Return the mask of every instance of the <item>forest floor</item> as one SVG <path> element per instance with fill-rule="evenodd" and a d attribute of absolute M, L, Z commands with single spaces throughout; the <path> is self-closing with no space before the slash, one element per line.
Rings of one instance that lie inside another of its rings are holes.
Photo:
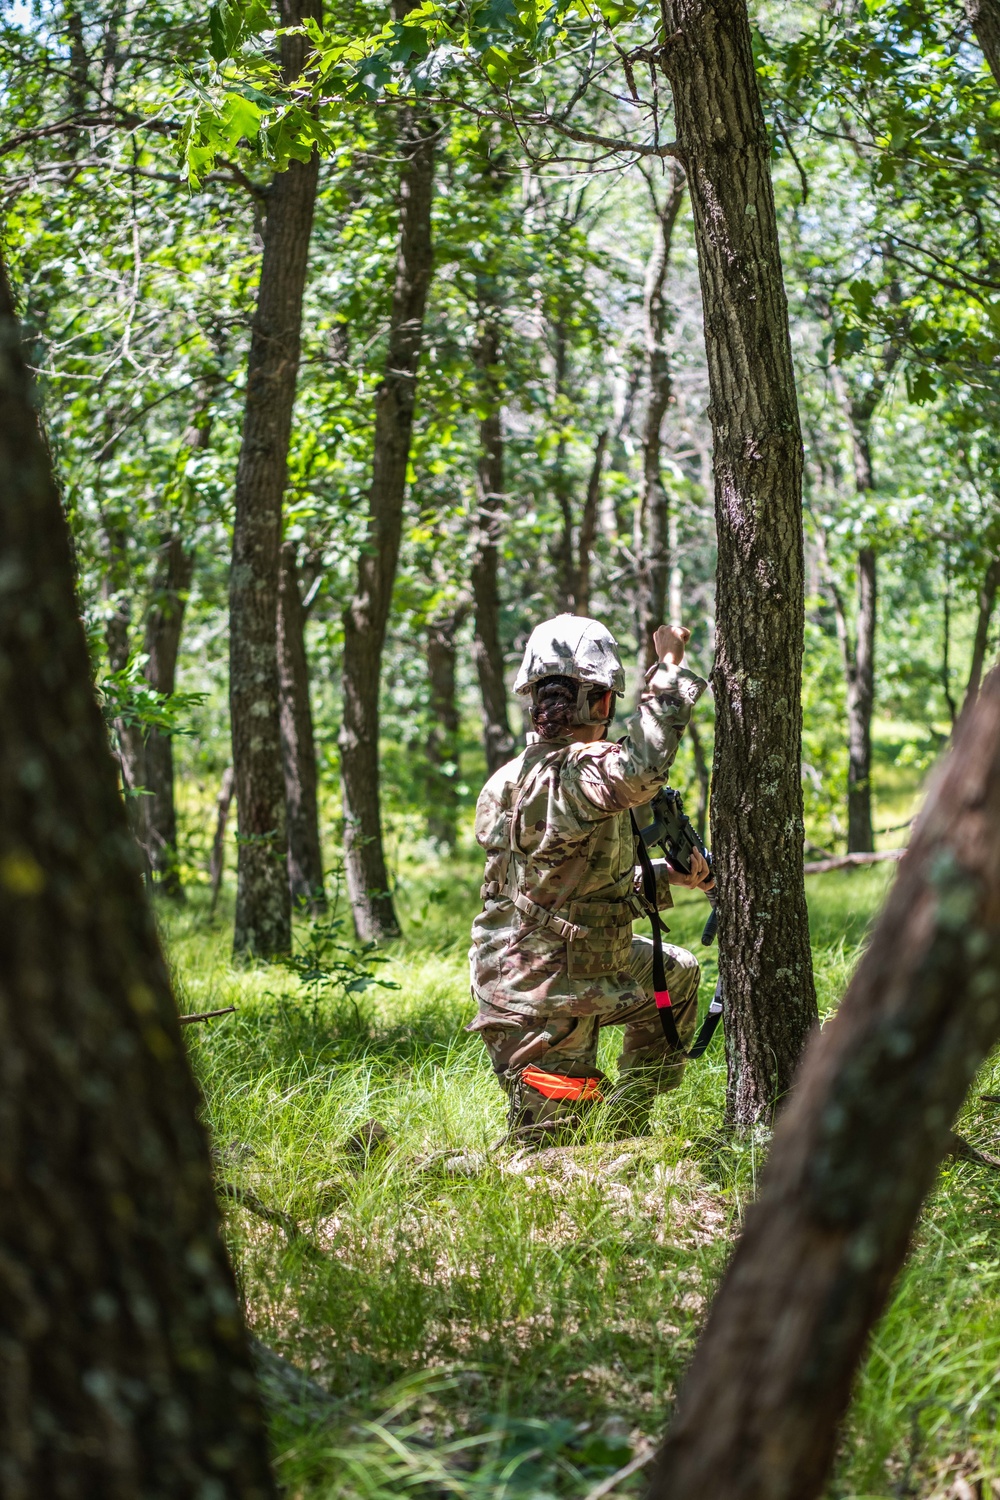
<path fill-rule="evenodd" d="M 274 1441 L 286 1493 L 299 1497 L 494 1497 L 601 1496 L 607 1480 L 656 1441 L 753 1187 L 766 1142 L 728 1140 L 719 1130 L 726 1078 L 720 1038 L 657 1110 L 655 1134 L 647 1140 L 578 1146 L 531 1155 L 499 1147 L 505 1108 L 478 1039 L 462 1031 L 471 1014 L 465 951 L 481 873 L 471 849 L 451 862 L 404 865 L 398 895 L 407 937 L 374 972 L 397 986 L 344 993 L 357 959 L 322 946 L 340 931 L 300 925 L 298 972 L 277 965 L 233 969 L 226 912 L 211 920 L 197 890 L 181 910 L 160 912 L 183 1011 L 237 1005 L 237 1015 L 186 1030 L 206 1096 L 231 1244 L 250 1324 L 261 1341 L 311 1375 L 318 1388 L 277 1404 Z M 966 1162 L 945 1165 L 890 1308 L 877 1331 L 845 1429 L 832 1497 L 1000 1495 L 1000 1174 Z M 812 878 L 808 884 L 820 1005 L 827 1013 L 842 992 L 893 870 L 885 866 Z M 1000 1061 L 983 1071 L 958 1128 L 988 1151 L 1000 1133 L 1000 1109 L 978 1099 L 1000 1089 Z M 672 938 L 704 956 L 703 1006 L 713 990 L 715 954 L 697 944 L 705 903 L 684 893 L 671 917 Z M 602 1042 L 601 1066 L 612 1070 L 621 1038 L 613 1030 Z M 366 1154 L 363 1128 L 375 1120 L 385 1129 L 386 1141 Z M 642 1489 L 638 1471 L 612 1488 L 622 1497 Z"/>

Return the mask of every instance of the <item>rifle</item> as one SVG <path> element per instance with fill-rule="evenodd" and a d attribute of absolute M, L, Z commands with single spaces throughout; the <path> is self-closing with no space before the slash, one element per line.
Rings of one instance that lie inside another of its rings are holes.
<path fill-rule="evenodd" d="M 685 813 L 680 793 L 668 787 L 663 787 L 646 807 L 636 809 L 636 819 L 643 842 L 648 847 L 660 847 L 671 866 L 683 874 L 690 874 L 692 852 L 697 850 L 712 869 L 712 857 Z M 710 945 L 715 938 L 718 918 L 717 907 L 718 894 L 717 887 L 705 893 L 712 907 L 701 937 L 703 945 Z"/>
<path fill-rule="evenodd" d="M 640 837 L 645 876 L 649 848 L 659 847 L 672 867 L 684 874 L 690 874 L 692 852 L 697 849 L 712 870 L 712 857 L 685 813 L 681 795 L 672 788 L 663 787 L 648 805 L 633 810 L 633 821 Z M 687 1055 L 690 1061 L 701 1057 L 711 1041 L 723 1011 L 722 983 L 719 979 L 711 1004 L 693 1045 Z M 715 938 L 718 918 L 718 883 L 711 890 L 704 892 L 712 907 L 704 927 L 701 940 L 704 945 L 710 945 Z M 671 1045 L 680 1047 L 672 1019 L 661 1009 L 661 1020 Z M 660 934 L 657 920 L 654 924 L 654 939 Z"/>

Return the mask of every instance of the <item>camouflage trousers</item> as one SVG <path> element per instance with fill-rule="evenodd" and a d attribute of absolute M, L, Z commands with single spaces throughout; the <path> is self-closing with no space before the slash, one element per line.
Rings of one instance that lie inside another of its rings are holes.
<path fill-rule="evenodd" d="M 602 1083 L 603 1098 L 608 1107 L 606 1123 L 608 1134 L 633 1135 L 647 1132 L 654 1097 L 679 1086 L 685 1064 L 665 1039 L 652 992 L 653 942 L 638 935 L 632 941 L 629 970 L 647 997 L 643 1000 L 579 1016 L 528 1017 L 481 1002 L 478 1015 L 468 1028 L 480 1033 L 499 1081 L 510 1099 L 510 1132 L 525 1138 L 550 1132 L 561 1123 L 578 1124 L 582 1115 L 580 1102 L 547 1098 L 523 1080 L 524 1069 L 531 1066 L 568 1079 L 601 1078 L 596 1061 L 601 1027 L 624 1026 L 624 1038 L 615 1087 Z M 664 960 L 675 1022 L 683 1045 L 688 1047 L 695 1031 L 700 970 L 695 956 L 684 949 L 664 943 Z"/>

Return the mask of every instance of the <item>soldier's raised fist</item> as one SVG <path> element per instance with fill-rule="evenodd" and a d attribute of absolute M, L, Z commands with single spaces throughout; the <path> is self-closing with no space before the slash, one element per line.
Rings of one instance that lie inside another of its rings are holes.
<path fill-rule="evenodd" d="M 659 662 L 670 661 L 679 666 L 683 662 L 686 643 L 690 640 L 691 630 L 679 624 L 663 625 L 658 627 L 654 633 L 654 644 Z"/>

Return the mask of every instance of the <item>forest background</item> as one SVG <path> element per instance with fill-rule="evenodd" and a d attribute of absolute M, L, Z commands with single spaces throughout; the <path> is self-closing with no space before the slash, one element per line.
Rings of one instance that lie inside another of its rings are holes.
<path fill-rule="evenodd" d="M 488 685 L 498 648 L 507 679 L 533 622 L 562 608 L 597 614 L 640 657 L 652 622 L 678 616 L 693 626 L 692 661 L 708 674 L 714 653 L 715 559 L 708 391 L 694 245 L 683 180 L 657 146 L 669 137 L 669 104 L 642 51 L 651 20 L 640 7 L 590 14 L 497 8 L 452 52 L 416 15 L 338 7 L 310 90 L 280 92 L 267 13 L 222 5 L 197 18 L 168 6 L 7 8 L 4 20 L 4 234 L 68 514 L 97 678 L 151 877 L 207 931 L 216 801 L 231 785 L 228 650 L 234 507 L 265 221 L 290 154 L 317 174 L 282 530 L 284 740 L 274 766 L 291 805 L 304 806 L 316 764 L 318 841 L 335 923 L 343 914 L 342 661 L 349 616 L 362 591 L 378 399 L 392 368 L 402 192 L 417 136 L 434 142 L 427 299 L 385 655 L 361 685 L 380 714 L 381 810 L 392 892 L 415 932 L 456 945 L 461 894 L 472 884 L 469 813 L 486 770 L 524 726 Z M 941 6 L 762 9 L 755 17 L 758 73 L 768 125 L 806 452 L 807 611 L 802 772 L 807 840 L 819 853 L 904 840 L 921 782 L 994 648 L 1000 526 L 996 487 L 996 89 L 963 15 Z M 704 827 L 713 742 L 710 699 L 680 755 L 676 779 Z M 307 907 L 299 958 L 330 940 L 307 848 L 295 891 Z M 338 972 L 324 949 L 312 970 L 356 997 L 377 973 L 357 951 Z M 302 704 L 312 701 L 313 748 Z"/>

